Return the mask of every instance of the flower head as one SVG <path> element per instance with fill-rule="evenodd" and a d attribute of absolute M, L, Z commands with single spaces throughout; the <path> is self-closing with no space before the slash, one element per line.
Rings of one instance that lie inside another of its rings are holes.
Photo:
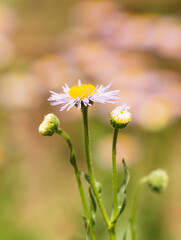
<path fill-rule="evenodd" d="M 117 107 L 110 113 L 109 118 L 110 116 L 110 121 L 113 127 L 118 128 L 122 128 L 126 127 L 128 123 L 132 120 L 131 115 L 131 113 L 127 110 L 130 108 L 125 102 L 122 106 L 118 107 Z"/>
<path fill-rule="evenodd" d="M 90 84 L 81 84 L 81 81 L 79 80 L 77 85 L 70 88 L 66 83 L 64 87 L 63 85 L 63 93 L 56 93 L 50 90 L 51 94 L 51 96 L 47 99 L 52 102 L 51 105 L 59 105 L 61 106 L 60 111 L 61 111 L 67 108 L 67 111 L 74 106 L 77 106 L 79 110 L 83 106 L 92 106 L 93 102 L 106 103 L 114 103 L 114 101 L 119 98 L 118 97 L 119 90 L 110 91 L 106 91 L 110 88 L 111 84 L 110 84 L 105 87 L 97 85 L 96 87 Z"/>
<path fill-rule="evenodd" d="M 55 133 L 57 129 L 59 124 L 59 120 L 54 114 L 50 113 L 51 114 L 47 114 L 44 118 L 43 122 L 40 124 L 39 129 L 40 134 L 44 135 L 45 136 L 51 136 Z"/>
<path fill-rule="evenodd" d="M 157 192 L 155 193 L 160 193 L 167 187 L 168 183 L 168 176 L 166 172 L 167 171 L 165 171 L 161 169 L 158 169 L 154 171 L 149 174 L 147 182 L 148 182 L 148 184 L 152 191 Z"/>

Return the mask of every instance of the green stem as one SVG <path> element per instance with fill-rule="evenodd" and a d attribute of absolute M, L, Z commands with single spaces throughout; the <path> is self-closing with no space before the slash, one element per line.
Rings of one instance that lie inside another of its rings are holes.
<path fill-rule="evenodd" d="M 75 156 L 72 144 L 68 135 L 60 129 L 57 129 L 57 133 L 63 137 L 66 141 L 69 147 L 71 155 L 71 162 L 74 169 L 75 174 L 79 190 L 83 206 L 85 214 L 85 217 L 88 219 L 89 223 L 89 229 L 91 237 L 92 240 L 96 240 L 96 238 L 94 233 L 92 224 L 88 208 L 84 192 L 80 177 L 79 172 L 77 165 Z"/>
<path fill-rule="evenodd" d="M 107 231 L 109 232 L 109 236 L 110 240 L 116 240 L 115 231 L 115 226 L 113 226 Z"/>
<path fill-rule="evenodd" d="M 131 238 L 133 240 L 137 239 L 135 237 L 135 223 L 136 209 L 137 201 L 140 188 L 147 180 L 147 177 L 145 177 L 141 179 L 138 183 L 136 187 L 133 199 L 132 212 L 130 222 Z"/>
<path fill-rule="evenodd" d="M 119 128 L 114 128 L 114 132 L 112 148 L 112 178 L 113 190 L 114 204 L 114 208 L 112 218 L 112 220 L 116 218 L 118 208 L 117 191 L 117 178 L 116 161 L 116 148 L 117 138 L 119 130 Z"/>
<path fill-rule="evenodd" d="M 95 182 L 93 171 L 92 162 L 91 163 L 90 152 L 89 135 L 88 126 L 87 111 L 87 107 L 82 107 L 82 111 L 84 127 L 85 141 L 86 159 L 87 165 L 90 181 L 91 186 L 95 197 L 97 201 L 98 205 L 106 223 L 107 227 L 110 228 L 111 224 L 108 216 L 105 209 L 99 194 L 96 187 Z"/>

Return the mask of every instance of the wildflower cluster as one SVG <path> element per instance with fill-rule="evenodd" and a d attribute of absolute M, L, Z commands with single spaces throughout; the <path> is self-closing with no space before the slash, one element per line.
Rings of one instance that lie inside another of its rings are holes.
<path fill-rule="evenodd" d="M 70 163 L 72 164 L 76 178 L 80 194 L 85 216 L 84 216 L 87 238 L 85 239 L 96 240 L 96 237 L 94 231 L 94 226 L 96 222 L 96 217 L 97 205 L 98 205 L 106 225 L 110 240 L 116 240 L 116 234 L 115 229 L 117 221 L 124 210 L 126 206 L 126 191 L 129 183 L 130 175 L 124 159 L 122 160 L 123 164 L 125 176 L 123 181 L 120 186 L 118 186 L 117 179 L 116 147 L 119 130 L 125 128 L 132 119 L 131 114 L 128 110 L 130 107 L 125 103 L 121 106 L 117 107 L 109 114 L 110 122 L 114 129 L 112 148 L 112 183 L 113 199 L 111 216 L 109 217 L 103 203 L 102 196 L 101 198 L 102 187 L 100 183 L 96 181 L 93 170 L 93 166 L 90 154 L 89 134 L 88 121 L 88 107 L 93 105 L 94 102 L 103 103 L 114 103 L 119 97 L 119 90 L 109 91 L 111 84 L 110 84 L 105 87 L 97 85 L 96 87 L 90 84 L 82 84 L 80 80 L 79 80 L 77 85 L 70 88 L 66 83 L 63 89 L 63 93 L 56 93 L 51 91 L 51 95 L 48 100 L 51 101 L 51 105 L 60 105 L 60 111 L 67 109 L 67 111 L 75 105 L 80 110 L 81 108 L 83 118 L 85 141 L 86 161 L 88 173 L 80 172 L 77 163 L 73 147 L 69 136 L 62 130 L 58 128 L 59 120 L 54 114 L 47 114 L 39 127 L 39 131 L 42 135 L 51 136 L 56 133 L 63 137 L 66 141 L 70 150 Z M 135 192 L 130 223 L 130 227 L 132 240 L 135 240 L 135 211 L 138 193 L 140 188 L 143 183 L 147 183 L 152 190 L 156 192 L 161 192 L 166 188 L 168 181 L 168 176 L 164 170 L 156 170 L 142 179 L 137 185 Z M 91 206 L 89 210 L 83 187 L 81 177 L 83 177 L 88 183 L 90 185 L 89 190 L 89 194 Z"/>

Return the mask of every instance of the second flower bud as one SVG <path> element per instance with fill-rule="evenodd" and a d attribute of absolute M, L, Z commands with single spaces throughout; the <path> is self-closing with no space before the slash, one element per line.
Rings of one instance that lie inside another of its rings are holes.
<path fill-rule="evenodd" d="M 51 136 L 57 131 L 59 123 L 59 120 L 54 114 L 50 113 L 51 114 L 47 114 L 44 118 L 43 122 L 40 124 L 39 129 L 39 133 L 45 136 Z"/>
<path fill-rule="evenodd" d="M 118 107 L 117 107 L 111 112 L 109 116 L 111 124 L 114 128 L 125 128 L 130 121 L 132 120 L 131 115 L 131 114 L 128 110 L 130 107 L 125 104 L 125 102 L 122 106 Z"/>

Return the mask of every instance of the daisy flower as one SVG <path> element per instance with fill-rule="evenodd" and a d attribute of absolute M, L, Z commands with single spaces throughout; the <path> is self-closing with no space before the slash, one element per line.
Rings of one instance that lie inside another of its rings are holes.
<path fill-rule="evenodd" d="M 90 84 L 82 84 L 80 80 L 78 80 L 78 85 L 71 87 L 71 88 L 66 84 L 62 87 L 63 89 L 63 93 L 56 93 L 52 91 L 50 91 L 51 95 L 47 100 L 51 101 L 51 105 L 59 105 L 61 106 L 60 111 L 62 111 L 67 108 L 67 111 L 74 106 L 77 106 L 79 110 L 80 109 L 81 109 L 82 104 L 85 106 L 91 106 L 95 102 L 104 103 L 102 104 L 109 103 L 114 103 L 114 101 L 119 98 L 118 97 L 119 90 L 109 91 L 107 90 L 110 88 L 111 84 L 108 85 L 104 87 L 101 85 L 97 85 L 96 87 Z"/>

